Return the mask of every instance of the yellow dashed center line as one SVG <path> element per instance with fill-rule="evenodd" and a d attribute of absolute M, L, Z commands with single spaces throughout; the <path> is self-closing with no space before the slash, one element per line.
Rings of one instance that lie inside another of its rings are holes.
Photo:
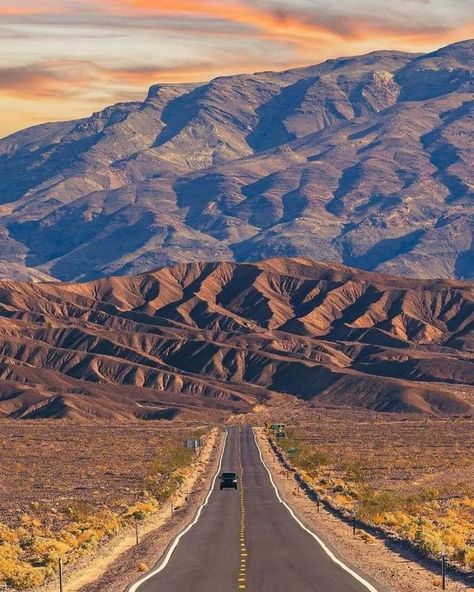
<path fill-rule="evenodd" d="M 240 566 L 237 581 L 237 590 L 246 590 L 246 565 L 248 553 L 247 552 L 245 536 L 245 507 L 244 486 L 243 473 L 244 473 L 242 461 L 241 434 L 241 430 L 239 427 L 239 453 L 240 475 L 240 532 L 239 536 L 240 546 Z"/>

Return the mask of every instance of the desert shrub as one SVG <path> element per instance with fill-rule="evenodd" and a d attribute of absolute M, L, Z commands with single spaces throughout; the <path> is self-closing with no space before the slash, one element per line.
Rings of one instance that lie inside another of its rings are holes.
<path fill-rule="evenodd" d="M 308 450 L 305 448 L 297 457 L 298 466 L 307 471 L 310 475 L 314 476 L 314 475 L 320 467 L 327 465 L 329 462 L 329 458 L 327 453 L 322 450 Z"/>
<path fill-rule="evenodd" d="M 455 549 L 460 549 L 464 547 L 466 540 L 466 534 L 460 526 L 456 527 L 454 526 L 447 530 L 443 531 L 442 535 L 442 539 L 446 546 Z"/>
<path fill-rule="evenodd" d="M 409 526 L 412 522 L 413 518 L 405 512 L 401 511 L 389 511 L 384 514 L 383 518 L 384 518 L 383 522 L 388 526 L 393 527 L 397 527 L 403 529 Z"/>
<path fill-rule="evenodd" d="M 159 502 L 163 502 L 169 499 L 182 483 L 184 479 L 182 471 L 186 466 L 190 465 L 194 457 L 193 451 L 184 447 L 181 443 L 176 443 L 165 448 L 159 458 L 153 464 L 150 471 L 145 480 L 145 486 L 146 492 Z"/>
<path fill-rule="evenodd" d="M 31 563 L 36 566 L 50 567 L 56 564 L 59 558 L 65 555 L 70 549 L 68 545 L 58 540 L 44 537 L 35 537 L 29 550 L 31 554 Z"/>
<path fill-rule="evenodd" d="M 65 512 L 70 520 L 80 522 L 82 522 L 88 519 L 89 515 L 93 513 L 93 508 L 87 503 L 83 501 L 77 501 L 71 504 L 66 508 Z"/>
<path fill-rule="evenodd" d="M 474 510 L 474 498 L 465 497 L 461 500 L 461 504 L 467 508 L 472 509 Z"/>
<path fill-rule="evenodd" d="M 453 554 L 453 559 L 464 565 L 470 569 L 474 568 L 474 547 L 464 545 L 456 550 Z"/>
<path fill-rule="evenodd" d="M 39 568 L 35 568 L 24 562 L 21 566 L 17 566 L 4 580 L 6 585 L 18 590 L 23 590 L 40 585 L 45 581 L 47 574 L 46 570 Z"/>
<path fill-rule="evenodd" d="M 330 460 L 328 453 L 320 448 L 315 448 L 307 445 L 298 438 L 297 432 L 293 429 L 287 429 L 285 438 L 277 441 L 280 448 L 288 454 L 291 449 L 295 449 L 297 451 L 291 455 L 291 460 L 293 464 L 313 478 L 317 475 L 320 468 L 329 464 Z"/>
<path fill-rule="evenodd" d="M 19 556 L 14 549 L 8 549 L 5 545 L 0 545 L 0 582 L 17 590 L 23 590 L 40 585 L 44 582 L 46 575 L 46 570 L 41 568 L 36 568 L 23 561 L 19 560 Z"/>
<path fill-rule="evenodd" d="M 443 546 L 443 542 L 438 532 L 434 529 L 432 524 L 425 520 L 421 520 L 416 531 L 413 542 L 420 553 L 427 556 L 434 555 L 439 555 Z"/>
<path fill-rule="evenodd" d="M 0 523 L 0 547 L 7 543 L 11 544 L 15 543 L 15 544 L 19 542 L 19 538 L 17 532 L 5 525 Z"/>
<path fill-rule="evenodd" d="M 143 520 L 149 515 L 155 512 L 157 508 L 157 504 L 151 501 L 147 501 L 145 502 L 138 502 L 127 509 L 124 515 L 127 518 L 132 518 L 138 520 Z"/>
<path fill-rule="evenodd" d="M 340 468 L 343 472 L 345 476 L 345 479 L 354 483 L 362 483 L 367 480 L 366 470 L 362 459 L 356 457 L 344 459 L 340 462 Z"/>

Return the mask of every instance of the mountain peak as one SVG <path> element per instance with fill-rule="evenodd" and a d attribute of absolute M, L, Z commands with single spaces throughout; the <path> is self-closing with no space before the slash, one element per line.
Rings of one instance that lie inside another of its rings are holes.
<path fill-rule="evenodd" d="M 145 101 L 116 104 L 81 120 L 34 127 L 0 140 L 0 258 L 2 274 L 22 277 L 46 275 L 65 280 L 90 279 L 111 274 L 137 273 L 154 267 L 196 260 L 256 260 L 277 256 L 298 256 L 326 259 L 372 270 L 416 276 L 474 278 L 471 237 L 474 215 L 470 180 L 472 112 L 472 41 L 462 41 L 425 55 L 385 51 L 327 61 L 321 64 L 284 71 L 219 77 L 206 83 L 152 85 Z"/>

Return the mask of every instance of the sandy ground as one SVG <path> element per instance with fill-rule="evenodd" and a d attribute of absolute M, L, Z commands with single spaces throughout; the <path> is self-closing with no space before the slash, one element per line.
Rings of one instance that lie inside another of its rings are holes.
<path fill-rule="evenodd" d="M 367 541 L 363 532 L 358 530 L 354 538 L 350 526 L 326 510 L 321 506 L 318 514 L 315 503 L 299 490 L 293 474 L 283 467 L 270 446 L 262 430 L 257 427 L 256 432 L 263 456 L 274 477 L 275 482 L 282 496 L 298 515 L 300 519 L 331 547 L 339 557 L 354 566 L 363 566 L 364 573 L 371 577 L 385 587 L 394 592 L 427 592 L 441 588 L 441 577 L 428 566 L 416 561 L 414 555 L 405 549 L 396 549 L 393 544 L 376 537 Z M 454 592 L 464 592 L 468 590 L 474 590 L 474 586 L 455 580 L 451 574 L 448 578 L 447 590 Z M 389 548 L 389 544 L 394 548 Z"/>
<path fill-rule="evenodd" d="M 65 573 L 64 592 L 120 592 L 137 579 L 140 572 L 152 567 L 160 558 L 168 545 L 193 517 L 197 509 L 204 499 L 216 470 L 220 452 L 223 442 L 222 432 L 214 428 L 207 439 L 195 465 L 189 469 L 182 486 L 170 502 L 148 519 L 140 524 L 139 533 L 140 543 L 136 545 L 135 528 L 127 529 L 111 539 L 97 550 L 95 557 L 84 557 Z M 55 592 L 58 588 L 58 581 L 52 581 L 47 585 L 36 592 Z"/>

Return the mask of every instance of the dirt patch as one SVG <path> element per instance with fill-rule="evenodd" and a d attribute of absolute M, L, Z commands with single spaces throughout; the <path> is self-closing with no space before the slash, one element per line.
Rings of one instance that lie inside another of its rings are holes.
<path fill-rule="evenodd" d="M 54 530 L 61 527 L 57 512 L 64 513 L 66 508 L 77 504 L 86 505 L 91 513 L 106 508 L 119 513 L 126 507 L 143 498 L 144 480 L 153 463 L 170 443 L 180 444 L 184 438 L 192 437 L 197 424 L 153 422 L 132 422 L 125 424 L 99 423 L 78 424 L 59 420 L 25 421 L 1 420 L 0 425 L 0 445 L 2 449 L 0 468 L 0 521 L 11 527 L 20 526 L 21 513 L 28 512 Z"/>
<path fill-rule="evenodd" d="M 369 535 L 360 530 L 356 530 L 356 536 L 352 535 L 351 527 L 322 506 L 318 512 L 315 502 L 300 491 L 292 473 L 284 468 L 277 458 L 261 429 L 256 429 L 260 447 L 266 463 L 271 470 L 282 497 L 295 511 L 303 522 L 326 541 L 343 559 L 356 566 L 363 565 L 364 571 L 383 586 L 394 592 L 419 592 L 439 589 L 441 583 L 439 574 L 419 562 L 413 553 L 400 546 L 400 549 L 389 548 L 383 539 Z M 465 592 L 474 588 L 470 585 L 459 581 L 454 581 L 451 576 L 448 589 L 454 592 Z"/>

